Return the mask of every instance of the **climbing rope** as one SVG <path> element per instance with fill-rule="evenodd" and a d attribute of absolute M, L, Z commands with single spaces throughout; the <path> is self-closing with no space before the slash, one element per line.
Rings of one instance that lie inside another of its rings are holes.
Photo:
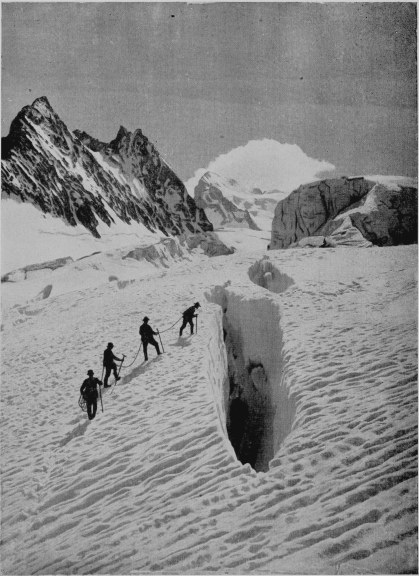
<path fill-rule="evenodd" d="M 123 368 L 125 369 L 131 367 L 135 362 L 140 352 L 142 345 L 142 341 L 135 356 L 133 360 L 129 365 L 125 365 Z M 175 325 L 179 323 L 182 318 L 182 315 L 175 323 L 168 328 L 164 330 L 160 331 L 159 329 L 158 334 L 160 334 L 166 332 L 172 329 Z M 160 340 L 163 350 L 163 346 L 160 337 Z M 121 365 L 120 369 L 122 367 Z"/>
<path fill-rule="evenodd" d="M 157 333 L 159 336 L 163 352 L 164 352 L 163 344 L 160 335 L 162 333 L 164 333 L 170 330 L 177 324 L 182 320 L 183 316 L 182 314 L 177 321 L 168 328 L 163 330 L 158 330 Z M 83 411 L 87 411 L 87 403 L 83 396 L 80 394 L 79 400 L 78 402 L 79 406 Z M 133 360 L 129 365 L 125 365 L 124 368 L 128 368 L 132 366 L 135 362 L 140 352 L 142 345 L 142 341 Z M 102 409 L 103 413 L 103 405 L 102 394 L 99 386 L 99 397 L 101 401 Z M 103 365 L 102 373 L 101 382 L 103 382 L 103 377 L 105 368 Z M 118 371 L 118 375 L 119 375 L 125 355 L 124 356 Z M 196 323 L 196 333 L 198 330 L 197 321 Z M 113 388 L 110 393 L 112 395 Z"/>
<path fill-rule="evenodd" d="M 163 333 L 168 331 L 172 329 L 182 318 L 182 315 L 173 325 L 168 328 L 164 330 L 159 331 L 159 333 Z"/>
<path fill-rule="evenodd" d="M 124 368 L 125 369 L 131 367 L 135 362 L 141 349 L 142 345 L 142 342 L 136 354 L 134 359 L 129 365 L 125 365 Z M 182 318 L 182 315 L 173 325 L 166 329 L 161 331 L 159 329 L 158 334 L 160 334 L 166 332 L 174 327 Z"/>
<path fill-rule="evenodd" d="M 124 366 L 124 368 L 127 368 L 132 366 L 135 362 L 137 358 L 142 346 L 142 341 L 140 345 L 140 346 L 134 359 L 131 364 Z"/>

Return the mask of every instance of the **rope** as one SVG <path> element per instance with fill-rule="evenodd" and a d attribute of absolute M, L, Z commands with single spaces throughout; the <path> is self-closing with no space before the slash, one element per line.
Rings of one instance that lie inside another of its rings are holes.
<path fill-rule="evenodd" d="M 136 355 L 134 359 L 131 364 L 123 366 L 125 367 L 123 368 L 127 368 L 130 367 L 135 363 L 136 359 L 137 358 L 142 346 L 142 343 L 141 343 Z"/>
<path fill-rule="evenodd" d="M 163 333 L 168 331 L 174 327 L 182 318 L 182 315 L 173 325 L 166 329 L 161 331 L 159 331 L 159 333 Z"/>

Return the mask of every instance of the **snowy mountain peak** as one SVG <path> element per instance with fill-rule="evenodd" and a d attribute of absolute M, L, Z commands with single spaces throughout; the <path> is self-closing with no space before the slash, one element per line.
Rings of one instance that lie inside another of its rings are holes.
<path fill-rule="evenodd" d="M 2 139 L 2 180 L 3 198 L 31 203 L 43 212 L 62 219 L 71 227 L 84 226 L 98 239 L 101 235 L 98 228 L 103 225 L 111 227 L 121 222 L 128 224 L 138 221 L 151 231 L 159 230 L 167 235 L 212 230 L 212 226 L 187 193 L 183 184 L 177 176 L 167 165 L 140 129 L 132 133 L 121 126 L 115 139 L 109 143 L 103 143 L 78 129 L 72 134 L 53 109 L 46 97 L 36 99 L 31 106 L 24 107 L 12 123 L 9 136 Z"/>
<path fill-rule="evenodd" d="M 44 96 L 37 98 L 32 104 L 32 108 L 36 110 L 45 116 L 49 114 L 52 115 L 56 116 L 56 115 L 46 96 Z"/>
<path fill-rule="evenodd" d="M 203 209 L 211 222 L 215 228 L 236 227 L 240 227 L 249 228 L 255 230 L 259 229 L 246 208 L 238 207 L 234 200 L 241 200 L 241 196 L 239 190 L 236 191 L 237 185 L 231 183 L 231 181 L 217 174 L 207 171 L 199 181 L 194 193 L 197 206 Z"/>

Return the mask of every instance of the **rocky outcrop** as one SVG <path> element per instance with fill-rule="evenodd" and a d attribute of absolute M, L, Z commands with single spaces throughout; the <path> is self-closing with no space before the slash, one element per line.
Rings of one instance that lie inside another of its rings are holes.
<path fill-rule="evenodd" d="M 50 272 L 67 265 L 73 261 L 73 257 L 63 257 L 65 258 L 60 258 L 50 261 L 29 265 L 12 271 L 6 274 L 1 277 L 1 282 L 18 282 L 41 274 L 44 272 Z"/>
<path fill-rule="evenodd" d="M 270 249 L 309 246 L 327 247 L 341 245 L 366 246 L 377 245 L 382 246 L 417 243 L 417 188 L 402 186 L 387 186 L 359 177 L 352 178 L 329 179 L 301 186 L 277 205 L 273 222 Z"/>
<path fill-rule="evenodd" d="M 200 233 L 192 235 L 185 235 L 180 237 L 180 242 L 185 244 L 189 250 L 193 250 L 197 248 L 200 248 L 206 256 L 213 257 L 217 256 L 230 255 L 234 253 L 236 249 L 227 247 L 218 237 L 215 232 L 209 232 L 205 233 Z"/>
<path fill-rule="evenodd" d="M 227 180 L 218 175 L 214 174 L 210 172 L 206 172 L 201 178 L 196 187 L 194 193 L 196 205 L 203 210 L 208 218 L 215 228 L 236 227 L 249 228 L 255 230 L 260 230 L 252 218 L 248 210 L 240 208 L 225 196 L 227 191 L 234 195 L 235 191 L 232 188 L 236 183 Z"/>
<path fill-rule="evenodd" d="M 71 133 L 49 104 L 47 98 L 43 97 L 34 101 L 33 105 L 24 107 L 12 123 L 9 135 L 2 139 L 2 196 L 18 199 L 23 202 L 30 202 L 44 212 L 60 218 L 72 226 L 82 225 L 90 231 L 93 236 L 100 237 L 98 226 L 101 221 L 111 227 L 119 221 L 141 223 L 150 230 L 159 230 L 167 235 L 212 230 L 212 226 L 202 210 L 198 209 L 180 180 L 161 158 L 155 148 L 139 129 L 132 134 L 123 128 L 119 130 L 117 137 L 109 144 L 102 143 L 79 131 Z"/>

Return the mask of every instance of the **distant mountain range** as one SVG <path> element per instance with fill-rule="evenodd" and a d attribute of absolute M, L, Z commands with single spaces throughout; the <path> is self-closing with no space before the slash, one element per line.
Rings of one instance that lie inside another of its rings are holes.
<path fill-rule="evenodd" d="M 73 227 L 83 226 L 95 237 L 100 238 L 98 227 L 101 222 L 110 227 L 121 221 L 128 224 L 135 222 L 141 223 L 150 231 L 159 231 L 166 235 L 211 231 L 213 228 L 202 209 L 198 208 L 181 181 L 161 157 L 153 145 L 139 129 L 132 133 L 121 127 L 115 139 L 108 143 L 103 143 L 79 130 L 71 132 L 55 112 L 45 97 L 41 97 L 22 109 L 12 122 L 9 135 L 2 139 L 2 197 L 33 204 L 43 212 L 61 219 Z"/>
<path fill-rule="evenodd" d="M 254 230 L 271 230 L 271 226 L 275 208 L 278 202 L 286 196 L 284 192 L 273 190 L 264 192 L 258 188 L 249 188 L 235 180 L 210 171 L 208 171 L 201 176 L 194 189 L 193 193 L 197 206 L 203 209 L 216 231 L 225 228 L 248 228 Z"/>
<path fill-rule="evenodd" d="M 259 228 L 252 218 L 248 210 L 239 207 L 228 198 L 228 195 L 234 198 L 238 205 L 241 200 L 239 188 L 237 184 L 234 180 L 229 180 L 210 172 L 206 172 L 200 179 L 195 189 L 194 194 L 195 201 L 198 207 L 203 209 L 213 225 L 215 229 L 225 227 L 246 227 L 251 229 L 258 230 Z M 249 201 L 248 205 L 249 207 L 253 204 Z"/>

